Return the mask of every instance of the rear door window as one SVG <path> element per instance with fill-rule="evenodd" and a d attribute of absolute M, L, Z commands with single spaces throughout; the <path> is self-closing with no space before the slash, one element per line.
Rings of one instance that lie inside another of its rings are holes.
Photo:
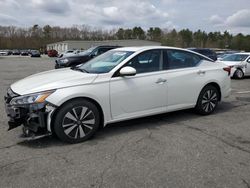
<path fill-rule="evenodd" d="M 173 69 L 188 68 L 197 66 L 201 60 L 201 59 L 198 55 L 188 52 L 180 50 L 164 50 L 163 53 L 163 68 L 169 70 L 169 69 Z"/>

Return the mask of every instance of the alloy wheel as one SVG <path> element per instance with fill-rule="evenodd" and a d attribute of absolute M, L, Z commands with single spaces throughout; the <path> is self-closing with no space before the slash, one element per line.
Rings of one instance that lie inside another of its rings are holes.
<path fill-rule="evenodd" d="M 202 109 L 206 112 L 208 113 L 212 111 L 213 111 L 216 106 L 218 101 L 218 97 L 216 92 L 213 90 L 207 90 L 204 94 L 202 98 L 201 105 L 202 105 Z"/>
<path fill-rule="evenodd" d="M 93 111 L 88 108 L 84 106 L 78 106 L 80 107 L 75 107 L 71 110 L 66 113 L 63 119 L 62 124 L 63 130 L 66 135 L 72 139 L 77 139 L 82 138 L 89 134 L 92 130 L 94 127 L 96 120 Z"/>
<path fill-rule="evenodd" d="M 238 78 L 242 78 L 243 76 L 243 72 L 242 71 L 238 69 L 236 72 L 236 74 Z"/>

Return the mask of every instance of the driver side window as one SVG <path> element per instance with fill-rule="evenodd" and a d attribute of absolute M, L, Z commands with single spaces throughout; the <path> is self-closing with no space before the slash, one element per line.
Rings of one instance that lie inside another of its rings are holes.
<path fill-rule="evenodd" d="M 148 50 L 150 51 L 143 52 L 135 57 L 131 60 L 130 60 L 126 66 L 130 66 L 136 69 L 137 73 L 143 73 L 159 71 L 160 69 L 160 61 L 161 51 L 159 50 Z"/>

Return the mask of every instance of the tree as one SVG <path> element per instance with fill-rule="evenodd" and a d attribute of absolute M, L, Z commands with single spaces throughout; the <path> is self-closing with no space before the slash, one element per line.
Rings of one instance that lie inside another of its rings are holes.
<path fill-rule="evenodd" d="M 193 39 L 192 38 L 193 32 L 188 29 L 184 29 L 180 31 L 179 34 L 181 36 L 182 42 L 182 47 L 190 47 L 191 44 Z"/>
<path fill-rule="evenodd" d="M 133 37 L 133 31 L 130 29 L 126 29 L 124 32 L 124 39 L 132 39 Z"/>
<path fill-rule="evenodd" d="M 135 27 L 132 29 L 133 35 L 132 33 L 133 37 L 133 38 L 137 39 L 141 39 L 142 40 L 146 38 L 144 30 L 140 27 Z"/>
<path fill-rule="evenodd" d="M 124 39 L 125 32 L 123 28 L 119 28 L 117 32 L 116 33 L 117 38 L 120 40 Z"/>
<path fill-rule="evenodd" d="M 150 27 L 148 31 L 147 30 L 147 35 L 149 40 L 156 41 L 160 42 L 162 38 L 162 30 L 158 27 L 152 28 L 154 27 Z"/>
<path fill-rule="evenodd" d="M 43 28 L 43 33 L 45 38 L 47 39 L 51 38 L 51 35 L 52 29 L 50 25 L 45 25 Z"/>
<path fill-rule="evenodd" d="M 137 26 L 132 28 L 123 28 L 107 30 L 100 28 L 96 28 L 86 25 L 75 25 L 71 27 L 62 27 L 46 25 L 42 28 L 36 24 L 28 28 L 25 28 L 13 26 L 0 26 L 0 49 L 34 49 L 45 48 L 47 44 L 57 42 L 64 40 L 97 40 L 128 39 L 146 39 L 160 42 L 164 45 L 182 47 L 191 47 L 226 48 L 241 50 L 250 51 L 250 35 L 244 35 L 240 33 L 236 35 L 233 35 L 227 31 L 222 33 L 217 31 L 207 33 L 204 31 L 198 30 L 193 32 L 188 29 L 183 29 L 179 31 L 174 29 L 172 30 L 162 29 L 158 27 L 151 27 L 145 32 L 142 28 Z"/>

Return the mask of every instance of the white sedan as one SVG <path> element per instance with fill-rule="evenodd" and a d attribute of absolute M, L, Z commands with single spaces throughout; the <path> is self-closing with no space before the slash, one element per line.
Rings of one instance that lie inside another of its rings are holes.
<path fill-rule="evenodd" d="M 222 59 L 219 61 L 231 67 L 231 77 L 238 78 L 236 79 L 241 79 L 245 76 L 249 76 L 250 74 L 250 54 L 249 52 L 245 52 L 243 53 L 239 53 L 231 54 L 226 56 Z"/>
<path fill-rule="evenodd" d="M 218 103 L 225 97 L 229 96 L 231 88 L 230 83 L 230 68 L 221 63 L 215 63 L 210 59 L 202 55 L 186 50 L 177 48 L 157 46 L 159 47 L 136 47 L 118 48 L 107 52 L 85 63 L 74 68 L 68 68 L 44 72 L 30 76 L 11 85 L 5 98 L 6 104 L 6 111 L 10 119 L 9 123 L 10 129 L 24 124 L 24 130 L 37 134 L 42 131 L 44 133 L 55 133 L 61 140 L 72 143 L 80 142 L 89 138 L 97 131 L 98 127 L 111 123 L 141 117 L 184 109 L 195 108 L 197 112 L 203 115 L 211 114 L 216 108 Z"/>

